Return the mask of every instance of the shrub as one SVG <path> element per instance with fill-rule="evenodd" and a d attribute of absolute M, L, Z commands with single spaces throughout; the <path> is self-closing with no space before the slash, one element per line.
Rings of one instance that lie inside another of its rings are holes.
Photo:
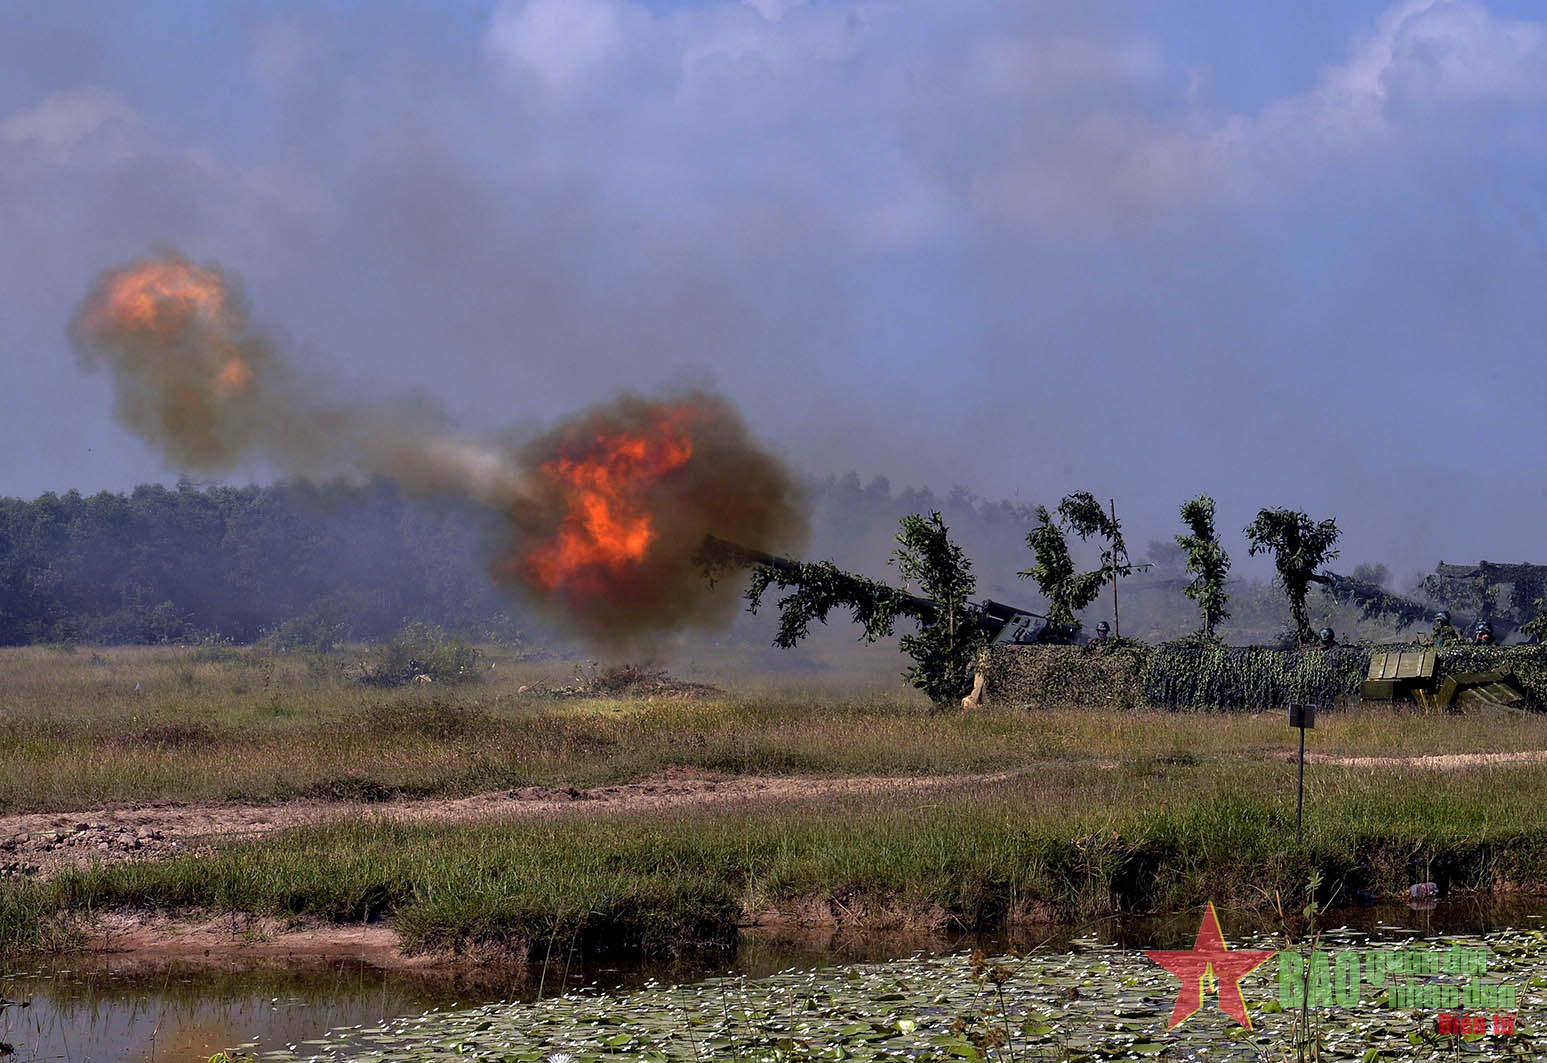
<path fill-rule="evenodd" d="M 343 618 L 342 611 L 333 603 L 324 603 L 315 606 L 303 615 L 287 620 L 265 635 L 262 641 L 273 650 L 287 652 L 329 653 L 349 636 L 349 626 Z"/>
<path fill-rule="evenodd" d="M 481 680 L 482 673 L 478 666 L 481 654 L 478 649 L 463 639 L 451 636 L 436 626 L 420 622 L 409 625 L 375 650 L 375 663 L 363 678 L 367 683 L 383 686 L 399 686 L 412 681 L 423 674 L 438 683 L 461 683 Z"/>

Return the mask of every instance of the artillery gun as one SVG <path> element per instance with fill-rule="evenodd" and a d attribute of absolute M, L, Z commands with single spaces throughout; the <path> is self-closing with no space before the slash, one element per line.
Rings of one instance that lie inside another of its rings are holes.
<path fill-rule="evenodd" d="M 1547 565 L 1528 563 L 1495 563 L 1481 561 L 1475 565 L 1438 564 L 1434 573 L 1425 580 L 1425 592 L 1455 608 L 1476 610 L 1479 620 L 1486 620 L 1493 626 L 1495 639 L 1501 642 L 1512 632 L 1531 622 L 1536 616 L 1536 600 L 1547 597 Z M 1498 592 L 1507 587 L 1509 592 L 1504 596 Z"/>
<path fill-rule="evenodd" d="M 1547 597 L 1547 565 L 1528 563 L 1494 563 L 1483 561 L 1473 565 L 1439 563 L 1434 572 L 1423 581 L 1422 590 L 1425 596 L 1462 616 L 1486 622 L 1492 627 L 1495 641 L 1500 642 L 1534 618 L 1536 599 Z M 1366 617 L 1381 617 L 1395 621 L 1400 626 L 1423 622 L 1433 615 L 1436 607 L 1389 591 L 1374 584 L 1326 571 L 1313 577 L 1335 600 L 1359 607 Z M 1462 630 L 1471 633 L 1470 623 L 1463 622 Z"/>
<path fill-rule="evenodd" d="M 1394 621 L 1399 628 L 1426 621 L 1433 615 L 1434 609 L 1426 604 L 1388 591 L 1376 584 L 1331 572 L 1324 572 L 1310 576 L 1311 581 L 1320 585 L 1336 601 L 1358 607 L 1366 618 L 1381 618 Z"/>
<path fill-rule="evenodd" d="M 783 582 L 796 584 L 807 578 L 810 565 L 707 535 L 693 559 L 711 579 L 729 571 L 763 567 L 783 577 Z M 1033 643 L 1047 640 L 1056 633 L 1049 629 L 1047 617 L 1020 607 L 988 599 L 970 604 L 977 610 L 989 643 Z M 865 577 L 842 571 L 828 563 L 822 566 L 823 578 L 833 581 L 848 592 L 847 597 L 856 600 L 875 598 L 884 600 L 896 613 L 926 622 L 938 612 L 939 606 L 933 600 L 901 591 Z"/>

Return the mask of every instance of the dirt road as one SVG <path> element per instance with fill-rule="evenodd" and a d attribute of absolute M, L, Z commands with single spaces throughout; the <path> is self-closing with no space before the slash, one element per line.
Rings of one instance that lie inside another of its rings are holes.
<path fill-rule="evenodd" d="M 220 841 L 255 836 L 296 826 L 367 814 L 409 821 L 453 823 L 555 815 L 613 814 L 681 808 L 746 805 L 820 797 L 952 787 L 1004 780 L 1015 772 L 967 776 L 806 778 L 744 776 L 725 778 L 660 778 L 590 789 L 530 787 L 457 798 L 420 798 L 371 803 L 307 800 L 267 804 L 195 804 L 173 803 L 113 807 L 77 812 L 34 813 L 0 816 L 0 875 L 45 874 L 63 866 L 82 866 L 96 860 L 153 859 L 206 848 Z"/>
<path fill-rule="evenodd" d="M 156 859 L 209 847 L 221 841 L 255 836 L 304 824 L 336 820 L 364 813 L 408 821 L 455 823 L 557 815 L 611 815 L 694 807 L 742 806 L 812 798 L 954 788 L 1001 781 L 1052 765 L 1040 763 L 1007 772 L 977 775 L 819 778 L 742 776 L 713 778 L 684 775 L 588 789 L 532 787 L 453 798 L 416 798 L 373 803 L 309 800 L 264 804 L 156 804 L 102 808 L 86 811 L 0 815 L 0 877 L 49 873 L 61 867 L 86 865 L 93 860 Z M 1406 757 L 1353 757 L 1308 753 L 1307 762 L 1372 770 L 1392 769 L 1455 770 L 1472 767 L 1547 762 L 1547 750 Z M 1091 768 L 1115 768 L 1112 761 L 1089 761 Z"/>

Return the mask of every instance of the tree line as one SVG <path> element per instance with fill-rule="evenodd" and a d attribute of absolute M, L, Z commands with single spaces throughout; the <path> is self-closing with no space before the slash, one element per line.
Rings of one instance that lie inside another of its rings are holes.
<path fill-rule="evenodd" d="M 287 482 L 265 486 L 142 485 L 127 493 L 49 493 L 31 500 L 0 498 L 0 644 L 76 641 L 95 643 L 162 643 L 217 636 L 245 643 L 265 635 L 293 636 L 317 643 L 382 636 L 412 621 L 426 621 L 452 630 L 495 634 L 516 629 L 522 619 L 509 598 L 494 588 L 482 564 L 491 530 L 475 507 L 411 499 L 389 480 L 359 484 Z"/>
<path fill-rule="evenodd" d="M 66 642 L 102 644 L 185 642 L 213 636 L 244 643 L 268 636 L 307 646 L 382 638 L 412 623 L 427 623 L 464 636 L 547 640 L 550 633 L 508 593 L 492 584 L 487 563 L 500 530 L 497 517 L 465 501 L 413 497 L 385 479 L 359 483 L 286 482 L 242 487 L 182 482 L 173 487 L 144 484 L 128 492 L 47 493 L 30 500 L 0 496 L 0 645 Z M 804 485 L 816 522 L 813 552 L 858 548 L 870 555 L 891 536 L 899 512 L 943 510 L 980 556 L 998 556 L 1026 525 L 1027 508 L 977 499 L 961 488 L 942 495 L 918 488 L 895 488 L 882 476 L 865 482 L 854 473 L 811 479 Z"/>

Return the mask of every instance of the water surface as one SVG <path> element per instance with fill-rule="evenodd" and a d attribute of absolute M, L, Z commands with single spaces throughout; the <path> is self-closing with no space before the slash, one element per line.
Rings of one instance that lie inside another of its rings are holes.
<path fill-rule="evenodd" d="M 1086 948 L 1093 942 L 1123 950 L 1190 947 L 1199 927 L 1197 912 L 1163 918 L 1105 919 L 1074 927 L 1023 928 L 1015 932 L 980 935 L 821 932 L 745 934 L 734 957 L 719 955 L 652 963 L 554 956 L 547 965 L 499 969 L 485 966 L 453 971 L 393 971 L 351 961 L 323 962 L 311 959 L 291 965 L 170 965 L 148 968 L 131 957 L 79 956 L 0 973 L 0 996 L 13 1003 L 0 1008 L 0 1042 L 13 1046 L 11 1060 L 81 1063 L 186 1063 L 241 1044 L 255 1044 L 264 1052 L 317 1041 L 333 1030 L 371 1026 L 432 1010 L 452 1012 L 498 1001 L 533 1001 L 569 991 L 616 995 L 650 983 L 666 986 L 695 983 L 720 976 L 753 981 L 788 971 L 805 972 L 980 949 L 991 954 L 1032 946 L 1055 952 Z M 1402 904 L 1337 910 L 1322 918 L 1325 927 L 1346 926 L 1376 942 L 1483 933 L 1515 927 L 1538 928 L 1547 923 L 1547 899 L 1449 898 L 1427 909 Z M 1233 942 L 1276 932 L 1274 921 L 1220 910 L 1226 937 Z"/>

